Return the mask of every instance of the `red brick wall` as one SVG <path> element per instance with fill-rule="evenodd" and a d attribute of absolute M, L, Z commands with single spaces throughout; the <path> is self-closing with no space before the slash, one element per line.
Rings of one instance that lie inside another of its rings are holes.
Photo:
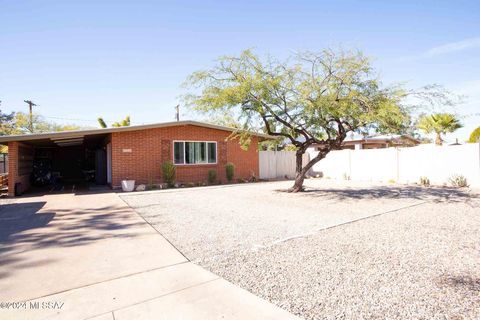
<path fill-rule="evenodd" d="M 9 167 L 8 188 L 8 192 L 9 196 L 14 196 L 15 188 L 15 183 L 21 182 L 22 186 L 22 192 L 27 190 L 30 186 L 30 174 L 19 175 L 18 164 L 19 160 L 18 153 L 19 146 L 23 146 L 27 148 L 31 148 L 30 146 L 23 144 L 19 142 L 9 142 L 8 145 Z"/>
<path fill-rule="evenodd" d="M 136 184 L 145 183 L 161 183 L 161 164 L 165 161 L 173 161 L 173 140 L 205 141 L 217 141 L 217 164 L 181 165 L 177 165 L 177 181 L 182 183 L 193 182 L 206 182 L 208 177 L 208 170 L 217 169 L 217 178 L 226 183 L 225 164 L 230 161 L 236 166 L 235 173 L 235 178 L 249 178 L 253 175 L 258 176 L 259 167 L 257 146 L 258 140 L 255 136 L 250 147 L 247 151 L 242 150 L 237 140 L 225 141 L 231 132 L 189 125 L 184 126 L 161 128 L 123 132 L 114 132 L 111 137 L 112 147 L 112 187 L 120 187 L 120 181 L 127 178 L 136 180 Z"/>

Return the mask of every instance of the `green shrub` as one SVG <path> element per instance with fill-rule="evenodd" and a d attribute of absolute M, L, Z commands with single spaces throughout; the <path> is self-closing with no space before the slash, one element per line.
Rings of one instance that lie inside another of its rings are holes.
<path fill-rule="evenodd" d="M 227 163 L 225 166 L 226 172 L 226 176 L 228 181 L 230 182 L 232 181 L 234 177 L 234 173 L 235 167 L 233 163 Z"/>
<path fill-rule="evenodd" d="M 213 169 L 212 169 L 208 171 L 208 180 L 209 184 L 212 184 L 216 182 L 217 176 L 217 171 Z"/>
<path fill-rule="evenodd" d="M 430 182 L 429 178 L 425 177 L 420 177 L 420 185 L 427 187 L 430 186 Z"/>
<path fill-rule="evenodd" d="M 449 179 L 450 184 L 454 187 L 460 188 L 464 187 L 468 187 L 467 179 L 462 175 L 454 174 Z"/>
<path fill-rule="evenodd" d="M 176 169 L 175 165 L 172 162 L 168 161 L 162 164 L 162 177 L 164 182 L 170 187 L 171 187 L 175 184 Z"/>

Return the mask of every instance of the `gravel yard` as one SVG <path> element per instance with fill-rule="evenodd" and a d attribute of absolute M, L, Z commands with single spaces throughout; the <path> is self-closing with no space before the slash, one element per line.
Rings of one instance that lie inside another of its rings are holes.
<path fill-rule="evenodd" d="M 215 273 L 296 314 L 308 319 L 463 319 L 480 318 L 480 202 L 477 193 L 443 188 L 424 188 L 413 186 L 387 186 L 347 181 L 307 180 L 307 192 L 295 195 L 283 192 L 292 182 L 280 182 L 175 190 L 122 195 L 123 199 L 139 213 L 189 258 Z"/>

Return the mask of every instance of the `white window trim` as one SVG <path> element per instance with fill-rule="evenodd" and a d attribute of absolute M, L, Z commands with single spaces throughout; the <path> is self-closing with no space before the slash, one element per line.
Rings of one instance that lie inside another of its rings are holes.
<path fill-rule="evenodd" d="M 218 145 L 217 141 L 207 141 L 187 140 L 173 140 L 172 147 L 172 161 L 175 166 L 194 166 L 217 165 L 218 163 Z M 185 144 L 187 142 L 202 142 L 206 143 L 206 150 L 207 162 L 205 163 L 185 163 L 186 155 L 186 151 Z M 184 143 L 183 151 L 184 155 L 183 159 L 184 163 L 175 163 L 175 144 L 176 142 L 180 142 Z M 216 155 L 215 160 L 217 161 L 209 163 L 208 160 L 208 143 L 214 143 L 215 145 L 215 153 Z"/>

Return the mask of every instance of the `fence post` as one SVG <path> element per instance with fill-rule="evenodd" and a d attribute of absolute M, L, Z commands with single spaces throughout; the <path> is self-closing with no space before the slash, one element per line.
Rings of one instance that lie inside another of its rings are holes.
<path fill-rule="evenodd" d="M 351 154 L 352 150 L 348 149 L 348 153 L 349 165 L 349 179 L 351 179 L 352 175 L 352 165 Z"/>
<path fill-rule="evenodd" d="M 398 183 L 400 179 L 400 162 L 399 158 L 400 148 L 396 147 L 396 182 Z"/>

